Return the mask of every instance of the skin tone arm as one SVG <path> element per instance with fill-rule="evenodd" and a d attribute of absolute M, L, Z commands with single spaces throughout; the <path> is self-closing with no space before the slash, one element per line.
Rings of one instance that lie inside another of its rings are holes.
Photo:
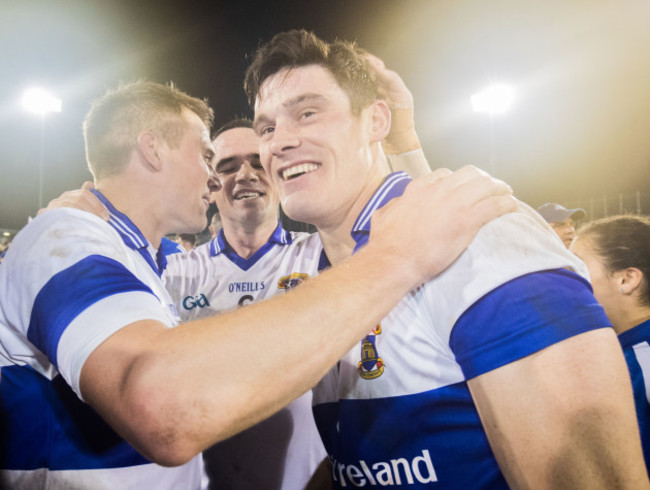
<path fill-rule="evenodd" d="M 126 326 L 102 343 L 88 358 L 81 372 L 81 389 L 85 400 L 117 431 L 149 459 L 165 465 L 181 464 L 211 445 L 236 433 L 270 415 L 313 386 L 338 359 L 379 322 L 409 290 L 441 272 L 467 247 L 482 224 L 506 212 L 513 211 L 516 205 L 508 187 L 470 166 L 453 173 L 440 170 L 412 182 L 403 196 L 384 208 L 373 219 L 373 231 L 368 245 L 352 258 L 289 293 L 229 314 L 184 324 L 171 329 L 152 321 L 141 321 Z M 445 206 L 446 213 L 431 227 L 416 226 L 434 209 Z M 404 249 L 405 236 L 412 247 Z"/>
<path fill-rule="evenodd" d="M 390 157 L 417 150 L 422 149 L 415 129 L 413 97 L 407 86 L 397 72 L 387 69 L 383 61 L 379 58 L 369 53 L 364 53 L 374 72 L 377 81 L 379 96 L 387 102 L 391 110 L 391 130 L 383 141 L 384 152 L 391 158 L 391 166 L 393 171 L 406 171 L 410 176 L 415 177 L 428 174 L 432 171 L 422 154 L 413 155 L 409 158 L 402 156 L 398 158 Z"/>
<path fill-rule="evenodd" d="M 468 383 L 492 448 L 509 485 L 513 488 L 570 488 L 574 489 L 649 488 L 648 479 L 643 458 L 628 372 L 615 333 L 609 329 L 600 329 L 575 336 L 520 360 L 472 379 Z"/>

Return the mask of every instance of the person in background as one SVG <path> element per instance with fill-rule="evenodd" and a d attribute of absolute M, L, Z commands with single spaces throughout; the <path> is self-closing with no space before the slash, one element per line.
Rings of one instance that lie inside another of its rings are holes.
<path fill-rule="evenodd" d="M 196 234 L 191 233 L 185 233 L 181 234 L 176 234 L 174 241 L 182 247 L 184 251 L 188 252 L 195 248 L 197 243 L 197 238 Z"/>
<path fill-rule="evenodd" d="M 636 407 L 646 464 L 650 470 L 650 393 L 647 389 L 650 385 L 650 219 L 646 216 L 623 215 L 604 218 L 588 223 L 579 230 L 570 250 L 585 262 L 588 268 L 595 297 L 604 308 L 619 338 L 632 380 Z"/>
<path fill-rule="evenodd" d="M 330 370 L 313 390 L 315 418 L 333 467 L 331 477 L 337 487 L 428 485 L 433 488 L 569 487 L 574 488 L 649 487 L 635 419 L 632 392 L 618 342 L 601 307 L 596 302 L 584 277 L 584 265 L 552 235 L 539 215 L 522 203 L 517 210 L 486 225 L 468 248 L 446 272 L 412 292 Z M 291 218 L 317 227 L 324 250 L 319 263 L 321 270 L 364 251 L 368 233 L 374 233 L 377 214 L 389 202 L 402 199 L 410 179 L 403 173 L 388 174 L 381 142 L 390 129 L 390 108 L 378 95 L 365 62 L 354 45 L 340 41 L 326 43 L 307 31 L 282 32 L 260 47 L 246 74 L 245 89 L 255 113 L 254 128 L 260 139 L 260 160 L 280 197 L 283 210 Z M 448 201 L 417 226 L 427 228 L 446 216 Z M 401 238 L 394 245 L 407 250 L 414 244 Z"/>
<path fill-rule="evenodd" d="M 582 208 L 568 209 L 559 204 L 550 202 L 542 205 L 537 208 L 537 212 L 550 224 L 552 228 L 568 249 L 575 235 L 576 229 L 576 222 L 583 219 L 586 213 Z"/>
<path fill-rule="evenodd" d="M 221 218 L 220 211 L 217 209 L 210 219 L 209 230 L 211 238 L 216 237 L 219 231 L 222 227 L 222 222 Z"/>

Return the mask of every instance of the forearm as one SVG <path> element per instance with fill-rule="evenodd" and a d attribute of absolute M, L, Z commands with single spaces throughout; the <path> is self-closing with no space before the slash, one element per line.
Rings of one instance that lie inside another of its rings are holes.
<path fill-rule="evenodd" d="M 135 358 L 118 387 L 103 389 L 100 385 L 82 386 L 84 395 L 93 405 L 112 406 L 109 412 L 101 412 L 120 432 L 147 456 L 164 464 L 179 464 L 216 442 L 232 435 L 270 415 L 313 386 L 341 356 L 374 327 L 415 284 L 410 274 L 388 255 L 370 245 L 349 260 L 313 280 L 308 281 L 292 292 L 232 313 L 184 324 L 172 329 L 164 329 L 141 336 L 142 347 L 147 351 Z M 109 392 L 121 394 L 122 401 L 110 404 L 100 399 Z M 95 378 L 105 373 L 106 363 L 95 357 L 90 369 L 100 369 Z"/>
<path fill-rule="evenodd" d="M 252 305 L 235 313 L 182 326 L 177 336 L 183 337 L 183 330 L 200 329 L 203 333 L 193 337 L 203 339 L 195 348 L 210 344 L 210 350 L 203 349 L 201 358 L 195 358 L 196 369 L 213 371 L 210 377 L 214 387 L 212 398 L 203 401 L 209 407 L 218 407 L 224 419 L 216 420 L 207 444 L 235 433 L 271 414 L 314 385 L 340 357 L 365 335 L 370 332 L 412 287 L 416 286 L 389 257 L 382 257 L 370 250 L 363 250 L 351 260 L 325 273 L 313 281 L 308 281 L 292 292 L 263 303 Z"/>

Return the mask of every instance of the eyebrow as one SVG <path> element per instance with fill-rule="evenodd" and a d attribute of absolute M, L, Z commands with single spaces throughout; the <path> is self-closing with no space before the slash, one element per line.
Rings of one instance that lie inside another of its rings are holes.
<path fill-rule="evenodd" d="M 233 162 L 234 161 L 241 159 L 242 155 L 235 155 L 223 158 L 218 161 L 215 165 L 215 169 L 218 171 L 220 166 L 223 166 Z M 244 158 L 253 159 L 260 159 L 259 153 L 253 152 L 255 153 L 249 153 L 244 155 L 243 154 Z"/>
<path fill-rule="evenodd" d="M 282 107 L 289 108 L 304 102 L 319 102 L 328 100 L 326 97 L 320 94 L 314 93 L 305 93 L 307 94 L 302 94 L 287 100 L 282 103 Z M 262 113 L 254 118 L 253 126 L 257 134 L 257 127 L 263 122 L 270 119 Z"/>

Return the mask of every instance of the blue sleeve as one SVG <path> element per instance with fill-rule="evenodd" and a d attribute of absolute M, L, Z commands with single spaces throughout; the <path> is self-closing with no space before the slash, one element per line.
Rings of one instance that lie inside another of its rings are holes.
<path fill-rule="evenodd" d="M 112 259 L 98 255 L 91 255 L 54 275 L 41 289 L 35 299 L 30 318 L 27 336 L 29 341 L 44 353 L 57 368 L 57 349 L 60 338 L 69 323 L 88 307 L 106 297 L 120 293 L 134 291 L 144 291 L 153 294 L 151 289 L 134 276 L 124 265 Z"/>
<path fill-rule="evenodd" d="M 522 358 L 575 335 L 611 325 L 602 308 L 594 298 L 589 283 L 580 276 L 564 268 L 528 274 L 509 281 L 484 296 L 463 313 L 454 326 L 450 339 L 450 346 L 466 378 L 469 379 Z"/>

